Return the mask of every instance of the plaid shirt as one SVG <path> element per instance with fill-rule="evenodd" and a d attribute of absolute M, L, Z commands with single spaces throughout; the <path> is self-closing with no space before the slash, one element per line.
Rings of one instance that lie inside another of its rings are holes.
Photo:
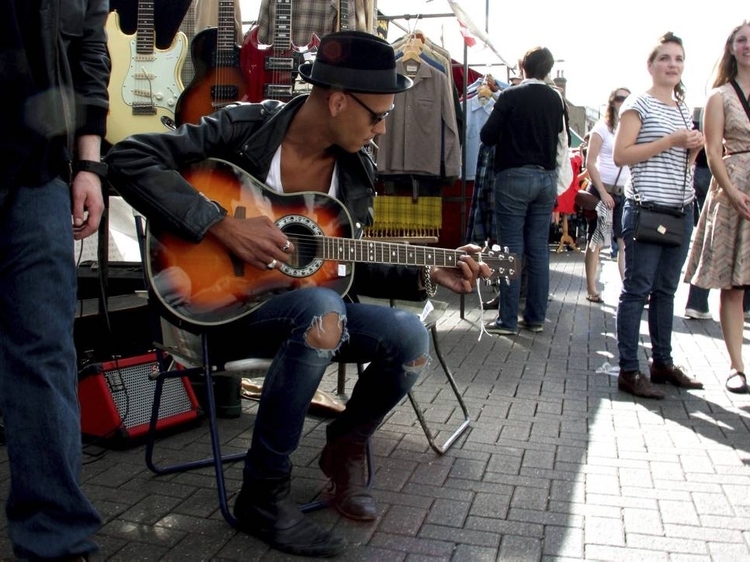
<path fill-rule="evenodd" d="M 348 29 L 373 32 L 374 28 L 374 16 L 376 8 L 376 0 L 294 0 L 292 8 L 292 43 L 298 47 L 305 47 L 311 43 L 313 34 L 319 37 L 338 30 L 337 26 L 339 1 L 348 2 Z M 258 40 L 265 44 L 273 44 L 275 16 L 276 18 L 276 0 L 262 0 L 258 20 Z"/>
<path fill-rule="evenodd" d="M 480 144 L 473 193 L 469 215 L 466 236 L 466 240 L 481 245 L 488 241 L 492 243 L 499 243 L 497 236 L 497 230 L 495 222 L 494 167 L 494 160 L 495 146 Z"/>

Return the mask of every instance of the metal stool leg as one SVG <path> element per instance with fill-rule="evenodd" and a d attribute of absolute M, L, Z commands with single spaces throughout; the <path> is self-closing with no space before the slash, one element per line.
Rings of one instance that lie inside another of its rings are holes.
<path fill-rule="evenodd" d="M 456 384 L 454 377 L 443 356 L 438 341 L 436 324 L 433 324 L 429 327 L 431 334 L 434 350 L 454 394 L 461 408 L 464 418 L 462 422 L 459 426 L 445 441 L 442 445 L 437 444 L 433 435 L 427 424 L 419 404 L 413 392 L 409 391 L 408 396 L 423 430 L 432 449 L 439 454 L 444 454 L 453 444 L 458 438 L 469 426 L 471 420 L 465 403 Z"/>

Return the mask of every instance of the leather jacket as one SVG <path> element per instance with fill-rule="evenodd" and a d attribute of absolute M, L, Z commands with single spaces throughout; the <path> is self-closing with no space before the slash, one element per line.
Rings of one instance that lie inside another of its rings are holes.
<path fill-rule="evenodd" d="M 267 177 L 273 158 L 296 112 L 306 100 L 306 96 L 299 96 L 285 104 L 271 100 L 260 103 L 242 103 L 230 106 L 203 118 L 199 125 L 185 124 L 173 132 L 140 134 L 129 137 L 113 146 L 105 158 L 110 168 L 109 180 L 122 197 L 157 227 L 164 228 L 189 241 L 199 242 L 213 225 L 223 219 L 227 211 L 195 190 L 182 176 L 173 171 L 208 158 L 215 158 L 231 162 L 262 181 Z M 353 220 L 354 237 L 360 237 L 365 227 L 373 223 L 373 210 L 375 166 L 370 157 L 362 150 L 352 154 L 333 146 L 337 158 L 339 187 L 337 198 L 348 210 Z M 419 269 L 414 267 L 357 264 L 354 279 L 355 291 L 361 294 L 423 301 L 425 294 L 418 287 Z"/>
<path fill-rule="evenodd" d="M 39 30 L 18 29 L 19 21 L 9 17 L 0 24 L 4 47 L 0 53 L 0 85 L 9 98 L 0 110 L 0 149 L 6 181 L 22 166 L 52 166 L 52 173 L 59 173 L 60 160 L 69 160 L 75 152 L 75 139 L 79 134 L 105 135 L 108 107 L 108 84 L 111 64 L 107 47 L 105 24 L 108 12 L 108 0 L 40 0 L 38 16 Z M 28 57 L 18 55 L 29 41 L 36 41 L 35 59 L 43 68 L 31 68 Z M 54 150 L 49 161 L 38 162 L 35 158 L 50 149 Z M 66 154 L 58 154 L 61 148 L 66 149 Z"/>

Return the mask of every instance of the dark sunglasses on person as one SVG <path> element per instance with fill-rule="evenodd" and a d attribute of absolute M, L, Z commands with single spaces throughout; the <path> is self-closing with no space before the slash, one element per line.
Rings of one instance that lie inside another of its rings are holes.
<path fill-rule="evenodd" d="M 374 112 L 371 108 L 351 92 L 344 92 L 348 95 L 353 99 L 367 111 L 370 115 L 373 121 L 373 125 L 377 124 L 384 120 L 394 109 L 395 105 L 393 105 L 386 111 L 382 113 L 378 113 Z"/>
<path fill-rule="evenodd" d="M 628 96 L 618 95 L 614 97 L 614 102 L 620 102 L 620 103 L 624 102 L 627 97 Z"/>

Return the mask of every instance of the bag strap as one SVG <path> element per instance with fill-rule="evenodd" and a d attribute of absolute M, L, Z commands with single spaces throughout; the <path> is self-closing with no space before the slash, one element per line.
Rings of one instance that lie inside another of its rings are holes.
<path fill-rule="evenodd" d="M 619 167 L 617 176 L 616 177 L 613 185 L 616 187 L 620 176 L 622 171 L 622 167 Z"/>
<path fill-rule="evenodd" d="M 744 94 L 738 83 L 734 79 L 729 81 L 740 100 L 745 111 L 750 120 L 750 103 Z"/>

